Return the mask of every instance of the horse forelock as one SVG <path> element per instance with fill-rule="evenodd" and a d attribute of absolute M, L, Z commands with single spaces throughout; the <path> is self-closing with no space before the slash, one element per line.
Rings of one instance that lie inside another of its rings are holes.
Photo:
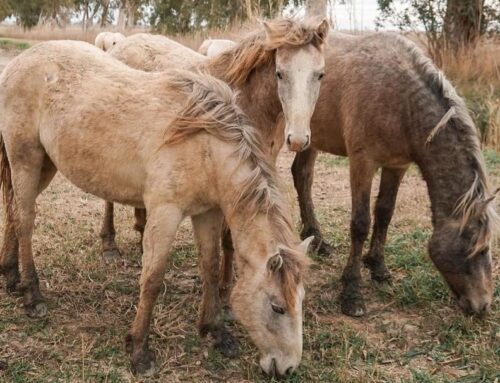
<path fill-rule="evenodd" d="M 183 141 L 192 135 L 203 131 L 223 141 L 235 144 L 235 150 L 234 154 L 238 159 L 238 169 L 243 163 L 250 164 L 251 170 L 241 182 L 235 195 L 228 213 L 229 217 L 237 213 L 245 215 L 245 221 L 250 223 L 257 214 L 262 213 L 268 215 L 276 240 L 286 246 L 293 246 L 295 239 L 292 222 L 286 203 L 280 191 L 281 187 L 278 175 L 268 156 L 263 150 L 264 146 L 260 132 L 248 124 L 248 120 L 237 104 L 237 94 L 224 82 L 204 73 L 187 71 L 175 71 L 172 77 L 172 85 L 181 89 L 188 95 L 184 107 L 171 124 L 166 132 L 165 144 L 172 144 Z"/>
<path fill-rule="evenodd" d="M 433 129 L 426 140 L 426 144 L 430 144 L 434 136 L 451 124 L 455 124 L 461 127 L 461 132 L 466 134 L 461 141 L 463 145 L 462 150 L 468 152 L 473 160 L 474 179 L 470 187 L 457 202 L 453 214 L 459 221 L 461 231 L 474 220 L 479 220 L 481 224 L 470 249 L 469 256 L 471 257 L 488 247 L 493 234 L 500 229 L 500 218 L 492 203 L 493 192 L 489 182 L 476 128 L 465 103 L 445 76 L 423 52 L 417 45 L 405 38 L 398 36 L 397 40 L 409 53 L 416 71 L 437 96 L 446 101 L 448 105 L 448 111 Z"/>
<path fill-rule="evenodd" d="M 282 290 L 287 310 L 294 312 L 297 299 L 297 287 L 303 280 L 303 276 L 309 265 L 309 261 L 306 256 L 296 251 L 286 248 L 287 249 L 280 248 L 280 255 L 283 261 L 282 267 L 279 270 Z"/>
<path fill-rule="evenodd" d="M 267 33 L 264 30 L 260 30 L 251 34 L 242 40 L 233 47 L 210 59 L 206 65 L 210 68 L 210 72 L 223 79 L 232 86 L 240 86 L 244 84 L 253 70 L 262 66 L 270 64 L 274 62 L 276 50 L 283 47 L 290 46 L 300 46 L 312 44 L 320 50 L 324 42 L 323 38 L 318 35 L 316 27 L 311 20 L 303 21 L 285 18 L 272 20 L 266 23 Z"/>

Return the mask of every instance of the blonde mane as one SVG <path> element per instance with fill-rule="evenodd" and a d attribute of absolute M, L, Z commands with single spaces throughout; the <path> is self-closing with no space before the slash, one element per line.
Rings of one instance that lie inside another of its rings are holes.
<path fill-rule="evenodd" d="M 430 144 L 435 136 L 450 123 L 464 128 L 465 134 L 463 140 L 467 139 L 467 144 L 462 149 L 469 153 L 474 162 L 474 180 L 468 190 L 456 203 L 453 214 L 459 221 L 462 232 L 467 225 L 475 219 L 479 220 L 481 224 L 475 237 L 474 244 L 470 250 L 469 256 L 473 256 L 488 247 L 493 234 L 500 229 L 500 218 L 492 202 L 498 190 L 494 191 L 489 182 L 476 128 L 464 101 L 456 92 L 452 85 L 427 56 L 414 44 L 399 36 L 398 41 L 411 56 L 414 66 L 423 79 L 431 88 L 438 95 L 447 102 L 448 111 L 442 119 L 431 132 L 427 139 L 426 144 Z"/>
<path fill-rule="evenodd" d="M 206 65 L 210 73 L 217 77 L 222 79 L 232 86 L 239 87 L 245 83 L 252 71 L 264 65 L 268 65 L 274 61 L 276 49 L 287 46 L 300 46 L 310 44 L 321 50 L 324 42 L 324 37 L 318 35 L 317 29 L 314 24 L 313 20 L 301 21 L 286 18 L 266 22 L 266 31 L 262 30 L 251 34 L 236 45 L 235 47 L 231 48 L 209 60 Z"/>
<path fill-rule="evenodd" d="M 177 71 L 176 75 L 172 77 L 172 86 L 183 90 L 188 96 L 185 106 L 169 127 L 166 136 L 165 144 L 175 144 L 187 139 L 194 134 L 205 132 L 223 141 L 234 143 L 236 148 L 234 154 L 238 159 L 240 164 L 251 164 L 251 171 L 238 187 L 238 192 L 233 201 L 229 215 L 237 213 L 244 214 L 246 222 L 251 222 L 255 215 L 262 213 L 267 215 L 273 228 L 274 238 L 285 247 L 281 253 L 283 258 L 282 280 L 286 302 L 293 308 L 295 302 L 295 289 L 290 288 L 300 282 L 302 274 L 307 265 L 307 257 L 291 249 L 297 243 L 287 206 L 281 194 L 281 187 L 278 175 L 267 154 L 262 150 L 264 146 L 258 131 L 248 124 L 247 119 L 237 104 L 237 95 L 226 83 L 209 75 L 187 71 Z"/>

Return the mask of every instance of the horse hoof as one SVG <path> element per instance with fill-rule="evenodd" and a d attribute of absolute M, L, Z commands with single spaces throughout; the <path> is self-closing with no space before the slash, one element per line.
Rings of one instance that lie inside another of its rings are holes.
<path fill-rule="evenodd" d="M 314 247 L 318 256 L 326 257 L 331 256 L 333 252 L 333 248 L 330 244 L 326 242 L 321 238 L 319 238 L 318 245 Z"/>
<path fill-rule="evenodd" d="M 234 338 L 228 331 L 224 336 L 219 342 L 214 344 L 214 348 L 218 351 L 224 356 L 228 358 L 237 358 L 240 354 L 240 347 L 239 343 L 236 338 Z"/>
<path fill-rule="evenodd" d="M 6 286 L 6 290 L 7 294 L 17 296 L 21 296 L 22 294 L 18 287 L 18 283 L 11 283 L 13 284 L 8 283 Z"/>
<path fill-rule="evenodd" d="M 360 301 L 343 301 L 341 305 L 341 309 L 343 314 L 354 317 L 359 317 L 364 316 L 366 312 L 366 308 L 365 307 L 364 302 Z"/>
<path fill-rule="evenodd" d="M 33 318 L 44 318 L 47 314 L 47 307 L 45 303 L 44 302 L 40 302 L 38 303 L 26 306 L 25 309 L 28 316 L 28 317 Z"/>
<path fill-rule="evenodd" d="M 363 297 L 357 288 L 355 289 L 351 287 L 347 287 L 342 293 L 340 298 L 341 308 L 342 313 L 349 316 L 356 317 L 361 317 L 366 313 L 366 309 Z"/>
<path fill-rule="evenodd" d="M 121 260 L 121 255 L 120 251 L 116 248 L 115 249 L 107 250 L 106 249 L 103 253 L 103 258 L 106 263 L 112 263 Z"/>
<path fill-rule="evenodd" d="M 386 284 L 384 283 L 390 284 L 392 280 L 392 276 L 391 274 L 385 265 L 383 261 L 375 260 L 367 256 L 363 260 L 364 265 L 370 270 L 372 280 L 376 282 L 382 284 Z"/>
<path fill-rule="evenodd" d="M 3 274 L 5 274 L 6 282 L 6 291 L 9 295 L 13 294 L 17 295 L 21 293 L 20 288 L 20 276 L 19 271 L 17 268 L 13 268 L 8 271 Z"/>
<path fill-rule="evenodd" d="M 380 284 L 386 284 L 391 285 L 392 283 L 392 277 L 391 273 L 387 270 L 380 272 L 372 272 L 371 275 L 372 280 Z"/>
<path fill-rule="evenodd" d="M 132 372 L 136 375 L 141 375 L 146 377 L 151 376 L 156 372 L 155 359 L 154 352 L 147 350 L 140 353 L 140 355 L 133 357 L 131 362 L 132 366 Z"/>

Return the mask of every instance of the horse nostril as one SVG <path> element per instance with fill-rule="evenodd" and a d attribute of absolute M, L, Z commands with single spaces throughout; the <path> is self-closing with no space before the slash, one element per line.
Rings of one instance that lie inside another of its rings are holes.
<path fill-rule="evenodd" d="M 310 136 L 308 135 L 306 135 L 306 142 L 302 148 L 302 150 L 306 149 L 309 146 L 310 142 Z"/>
<path fill-rule="evenodd" d="M 287 137 L 287 141 L 286 139 L 287 145 L 289 145 L 290 147 L 291 143 L 291 135 L 290 133 Z"/>
<path fill-rule="evenodd" d="M 288 375 L 292 373 L 293 371 L 293 367 L 289 367 L 285 372 L 285 375 Z"/>
<path fill-rule="evenodd" d="M 274 377 L 278 376 L 277 375 L 276 360 L 273 358 L 271 362 L 270 371 L 270 375 Z"/>
<path fill-rule="evenodd" d="M 490 309 L 490 305 L 489 303 L 485 303 L 481 309 L 480 312 L 480 314 L 485 314 L 489 313 Z"/>

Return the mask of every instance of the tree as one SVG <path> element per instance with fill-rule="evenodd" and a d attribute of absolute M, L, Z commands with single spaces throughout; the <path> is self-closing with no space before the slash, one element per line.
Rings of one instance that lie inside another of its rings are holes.
<path fill-rule="evenodd" d="M 224 28 L 234 23 L 258 17 L 266 18 L 273 17 L 281 12 L 284 6 L 290 4 L 301 5 L 304 0 L 152 0 L 151 4 L 153 9 L 150 19 L 150 24 L 156 31 L 174 33 L 184 33 L 198 29 L 209 28 Z"/>
<path fill-rule="evenodd" d="M 439 65 L 440 57 L 445 50 L 456 52 L 461 49 L 473 48 L 482 34 L 493 28 L 498 27 L 500 19 L 499 9 L 489 5 L 489 0 L 377 0 L 381 14 L 377 22 L 380 27 L 385 22 L 395 25 L 402 30 L 418 30 L 423 27 L 425 31 L 430 54 Z M 492 5 L 499 0 L 490 0 Z"/>
<path fill-rule="evenodd" d="M 327 0 L 306 0 L 306 14 L 312 16 L 316 17 L 320 17 L 322 18 L 327 16 Z"/>
<path fill-rule="evenodd" d="M 448 44 L 454 50 L 473 45 L 477 42 L 481 34 L 482 30 L 481 26 L 484 6 L 484 0 L 448 0 L 447 4 L 446 13 L 444 18 L 443 31 Z"/>

